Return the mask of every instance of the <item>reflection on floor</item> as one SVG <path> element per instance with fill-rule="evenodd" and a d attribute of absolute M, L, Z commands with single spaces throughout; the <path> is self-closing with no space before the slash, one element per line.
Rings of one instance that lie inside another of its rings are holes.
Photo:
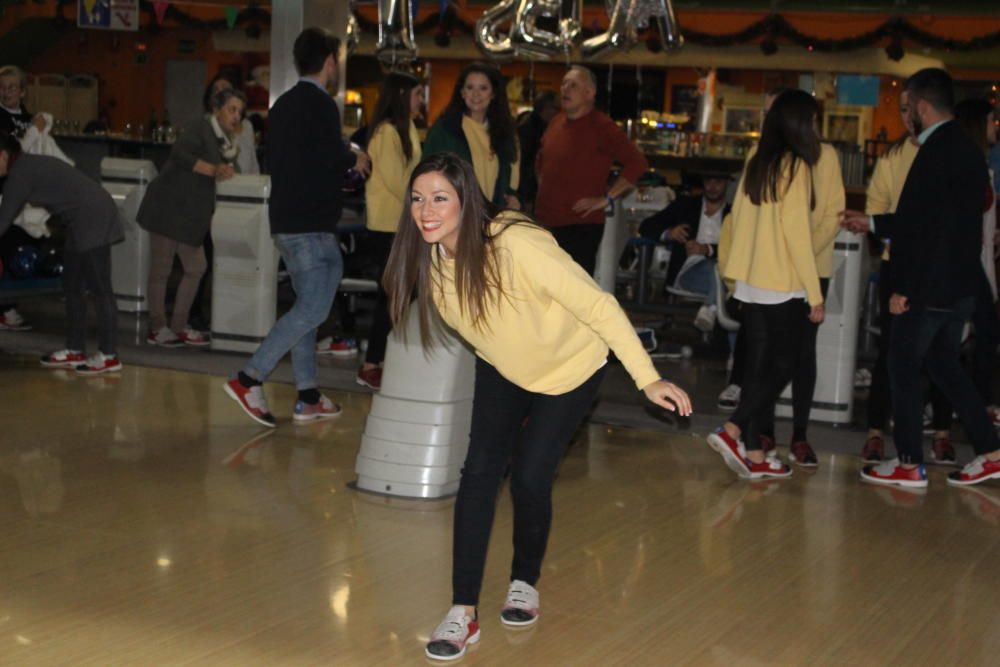
<path fill-rule="evenodd" d="M 289 386 L 270 385 L 267 393 L 282 424 L 273 432 L 261 431 L 236 409 L 212 376 L 129 367 L 118 377 L 81 378 L 69 373 L 41 371 L 31 359 L 0 356 L 0 665 L 426 665 L 421 646 L 449 604 L 451 501 L 409 501 L 362 494 L 348 488 L 370 398 L 362 394 L 335 394 L 346 410 L 341 420 L 298 427 L 289 422 L 294 394 Z M 471 665 L 995 665 L 1000 651 L 1000 605 L 994 573 L 1000 558 L 1000 488 L 946 489 L 942 471 L 933 471 L 931 489 L 923 496 L 858 484 L 856 459 L 822 454 L 820 471 L 777 483 L 751 484 L 735 480 L 698 436 L 588 426 L 569 452 L 557 481 L 554 531 L 540 586 L 544 610 L 538 627 L 521 634 L 503 629 L 498 618 L 510 555 L 511 514 L 506 493 L 500 503 L 481 607 L 484 637 L 462 662 Z"/>

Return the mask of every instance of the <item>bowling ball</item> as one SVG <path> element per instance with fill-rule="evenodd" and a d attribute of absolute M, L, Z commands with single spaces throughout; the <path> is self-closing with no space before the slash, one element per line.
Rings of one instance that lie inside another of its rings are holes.
<path fill-rule="evenodd" d="M 64 267 L 61 252 L 56 248 L 50 248 L 42 256 L 40 264 L 40 272 L 43 276 L 50 277 L 61 277 L 63 273 Z"/>
<path fill-rule="evenodd" d="M 345 174 L 342 187 L 342 191 L 350 193 L 358 192 L 364 187 L 365 177 L 355 169 L 351 167 Z"/>
<path fill-rule="evenodd" d="M 14 279 L 28 279 L 34 277 L 38 270 L 41 257 L 37 248 L 29 245 L 23 245 L 17 247 L 8 257 L 6 263 L 6 269 Z"/>

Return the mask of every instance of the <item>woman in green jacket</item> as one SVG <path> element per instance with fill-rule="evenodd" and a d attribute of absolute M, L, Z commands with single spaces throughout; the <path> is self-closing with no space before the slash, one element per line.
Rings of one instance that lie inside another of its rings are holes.
<path fill-rule="evenodd" d="M 520 203 L 516 196 L 519 178 L 519 151 L 515 124 L 510 114 L 506 91 L 502 75 L 496 67 L 480 62 L 474 62 L 465 67 L 458 78 L 449 104 L 428 133 L 423 149 L 424 157 L 445 152 L 454 153 L 471 164 L 485 198 L 498 208 L 520 209 Z"/>

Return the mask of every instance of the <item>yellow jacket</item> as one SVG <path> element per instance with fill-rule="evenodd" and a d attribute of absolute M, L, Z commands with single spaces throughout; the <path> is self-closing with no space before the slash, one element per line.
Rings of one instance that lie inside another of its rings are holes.
<path fill-rule="evenodd" d="M 601 290 L 591 277 L 558 246 L 550 232 L 533 224 L 522 223 L 508 224 L 513 218 L 498 218 L 491 226 L 503 284 L 504 298 L 492 303 L 479 327 L 460 310 L 454 282 L 454 261 L 435 251 L 434 268 L 440 281 L 432 297 L 442 319 L 473 347 L 478 355 L 496 368 L 501 375 L 524 390 L 558 396 L 577 388 L 606 363 L 610 346 L 640 389 L 661 378 L 638 338 L 632 325 L 613 295 Z"/>
<path fill-rule="evenodd" d="M 779 185 L 780 199 L 775 202 L 765 201 L 756 206 L 744 192 L 745 171 L 739 185 L 729 224 L 723 224 L 725 238 L 720 240 L 720 267 L 726 280 L 741 281 L 758 288 L 786 292 L 805 291 L 809 305 L 814 306 L 823 303 L 812 233 L 812 183 L 810 166 L 798 159 L 794 174 L 786 173 Z"/>
<path fill-rule="evenodd" d="M 866 192 L 866 201 L 865 212 L 870 215 L 875 215 L 895 212 L 905 181 L 919 148 L 907 139 L 902 145 L 884 154 L 877 162 L 870 182 Z M 881 258 L 887 262 L 890 258 L 889 248 L 887 244 Z"/>
<path fill-rule="evenodd" d="M 487 126 L 474 120 L 465 114 L 462 118 L 462 127 L 469 145 L 472 158 L 471 162 L 477 179 L 484 194 L 488 200 L 494 201 L 495 187 L 500 168 L 500 162 L 497 156 L 491 149 L 490 138 Z M 516 191 L 519 186 L 519 177 L 520 173 L 519 159 L 511 162 L 511 171 L 509 185 L 510 190 Z"/>
<path fill-rule="evenodd" d="M 411 120 L 409 130 L 413 156 L 407 161 L 403 152 L 402 142 L 396 129 L 391 123 L 383 122 L 378 125 L 369 140 L 367 151 L 372 161 L 372 171 L 365 188 L 366 208 L 366 226 L 373 231 L 396 233 L 405 202 L 409 199 L 407 188 L 409 179 L 413 169 L 421 160 L 421 147 L 419 135 L 415 126 Z"/>
<path fill-rule="evenodd" d="M 811 212 L 810 218 L 812 230 L 813 249 L 815 254 L 818 275 L 822 278 L 830 278 L 832 273 L 835 239 L 840 230 L 838 214 L 846 208 L 846 196 L 842 173 L 837 152 L 831 144 L 822 143 L 819 160 L 812 170 L 812 180 L 815 196 L 815 206 Z"/>

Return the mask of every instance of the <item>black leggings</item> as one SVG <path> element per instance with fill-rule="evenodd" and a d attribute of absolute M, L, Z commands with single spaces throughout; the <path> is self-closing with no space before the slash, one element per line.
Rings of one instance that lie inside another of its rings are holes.
<path fill-rule="evenodd" d="M 746 337 L 747 355 L 740 403 L 729 420 L 740 428 L 747 450 L 760 450 L 761 446 L 759 437 L 762 429 L 773 417 L 775 403 L 781 392 L 792 378 L 800 346 L 794 341 L 800 341 L 808 324 L 809 307 L 803 299 L 793 299 L 776 305 L 744 304 L 742 328 Z"/>
<path fill-rule="evenodd" d="M 475 606 L 478 602 L 499 487 L 509 461 L 511 465 L 511 492 L 514 510 L 512 580 L 520 580 L 534 586 L 539 578 L 552 518 L 551 492 L 556 471 L 565 449 L 593 403 L 604 374 L 603 367 L 575 389 L 560 395 L 545 395 L 524 390 L 503 377 L 493 366 L 477 357 L 470 443 L 462 473 L 454 517 L 453 557 L 453 604 Z"/>
<path fill-rule="evenodd" d="M 382 283 L 382 278 L 395 235 L 394 233 L 373 231 L 369 230 L 368 235 L 374 255 L 378 264 L 378 287 L 373 312 L 373 321 L 368 340 L 368 345 L 365 358 L 365 363 L 378 364 L 383 363 L 385 356 L 388 336 L 391 330 L 391 323 L 388 311 L 387 296 Z"/>
<path fill-rule="evenodd" d="M 84 252 L 64 251 L 64 267 L 63 282 L 66 300 L 66 309 L 68 324 L 67 349 L 86 352 L 87 291 L 94 297 L 97 313 L 99 350 L 106 355 L 113 355 L 117 353 L 116 341 L 117 331 L 117 304 L 113 293 L 111 281 L 111 250 L 109 244 Z"/>

